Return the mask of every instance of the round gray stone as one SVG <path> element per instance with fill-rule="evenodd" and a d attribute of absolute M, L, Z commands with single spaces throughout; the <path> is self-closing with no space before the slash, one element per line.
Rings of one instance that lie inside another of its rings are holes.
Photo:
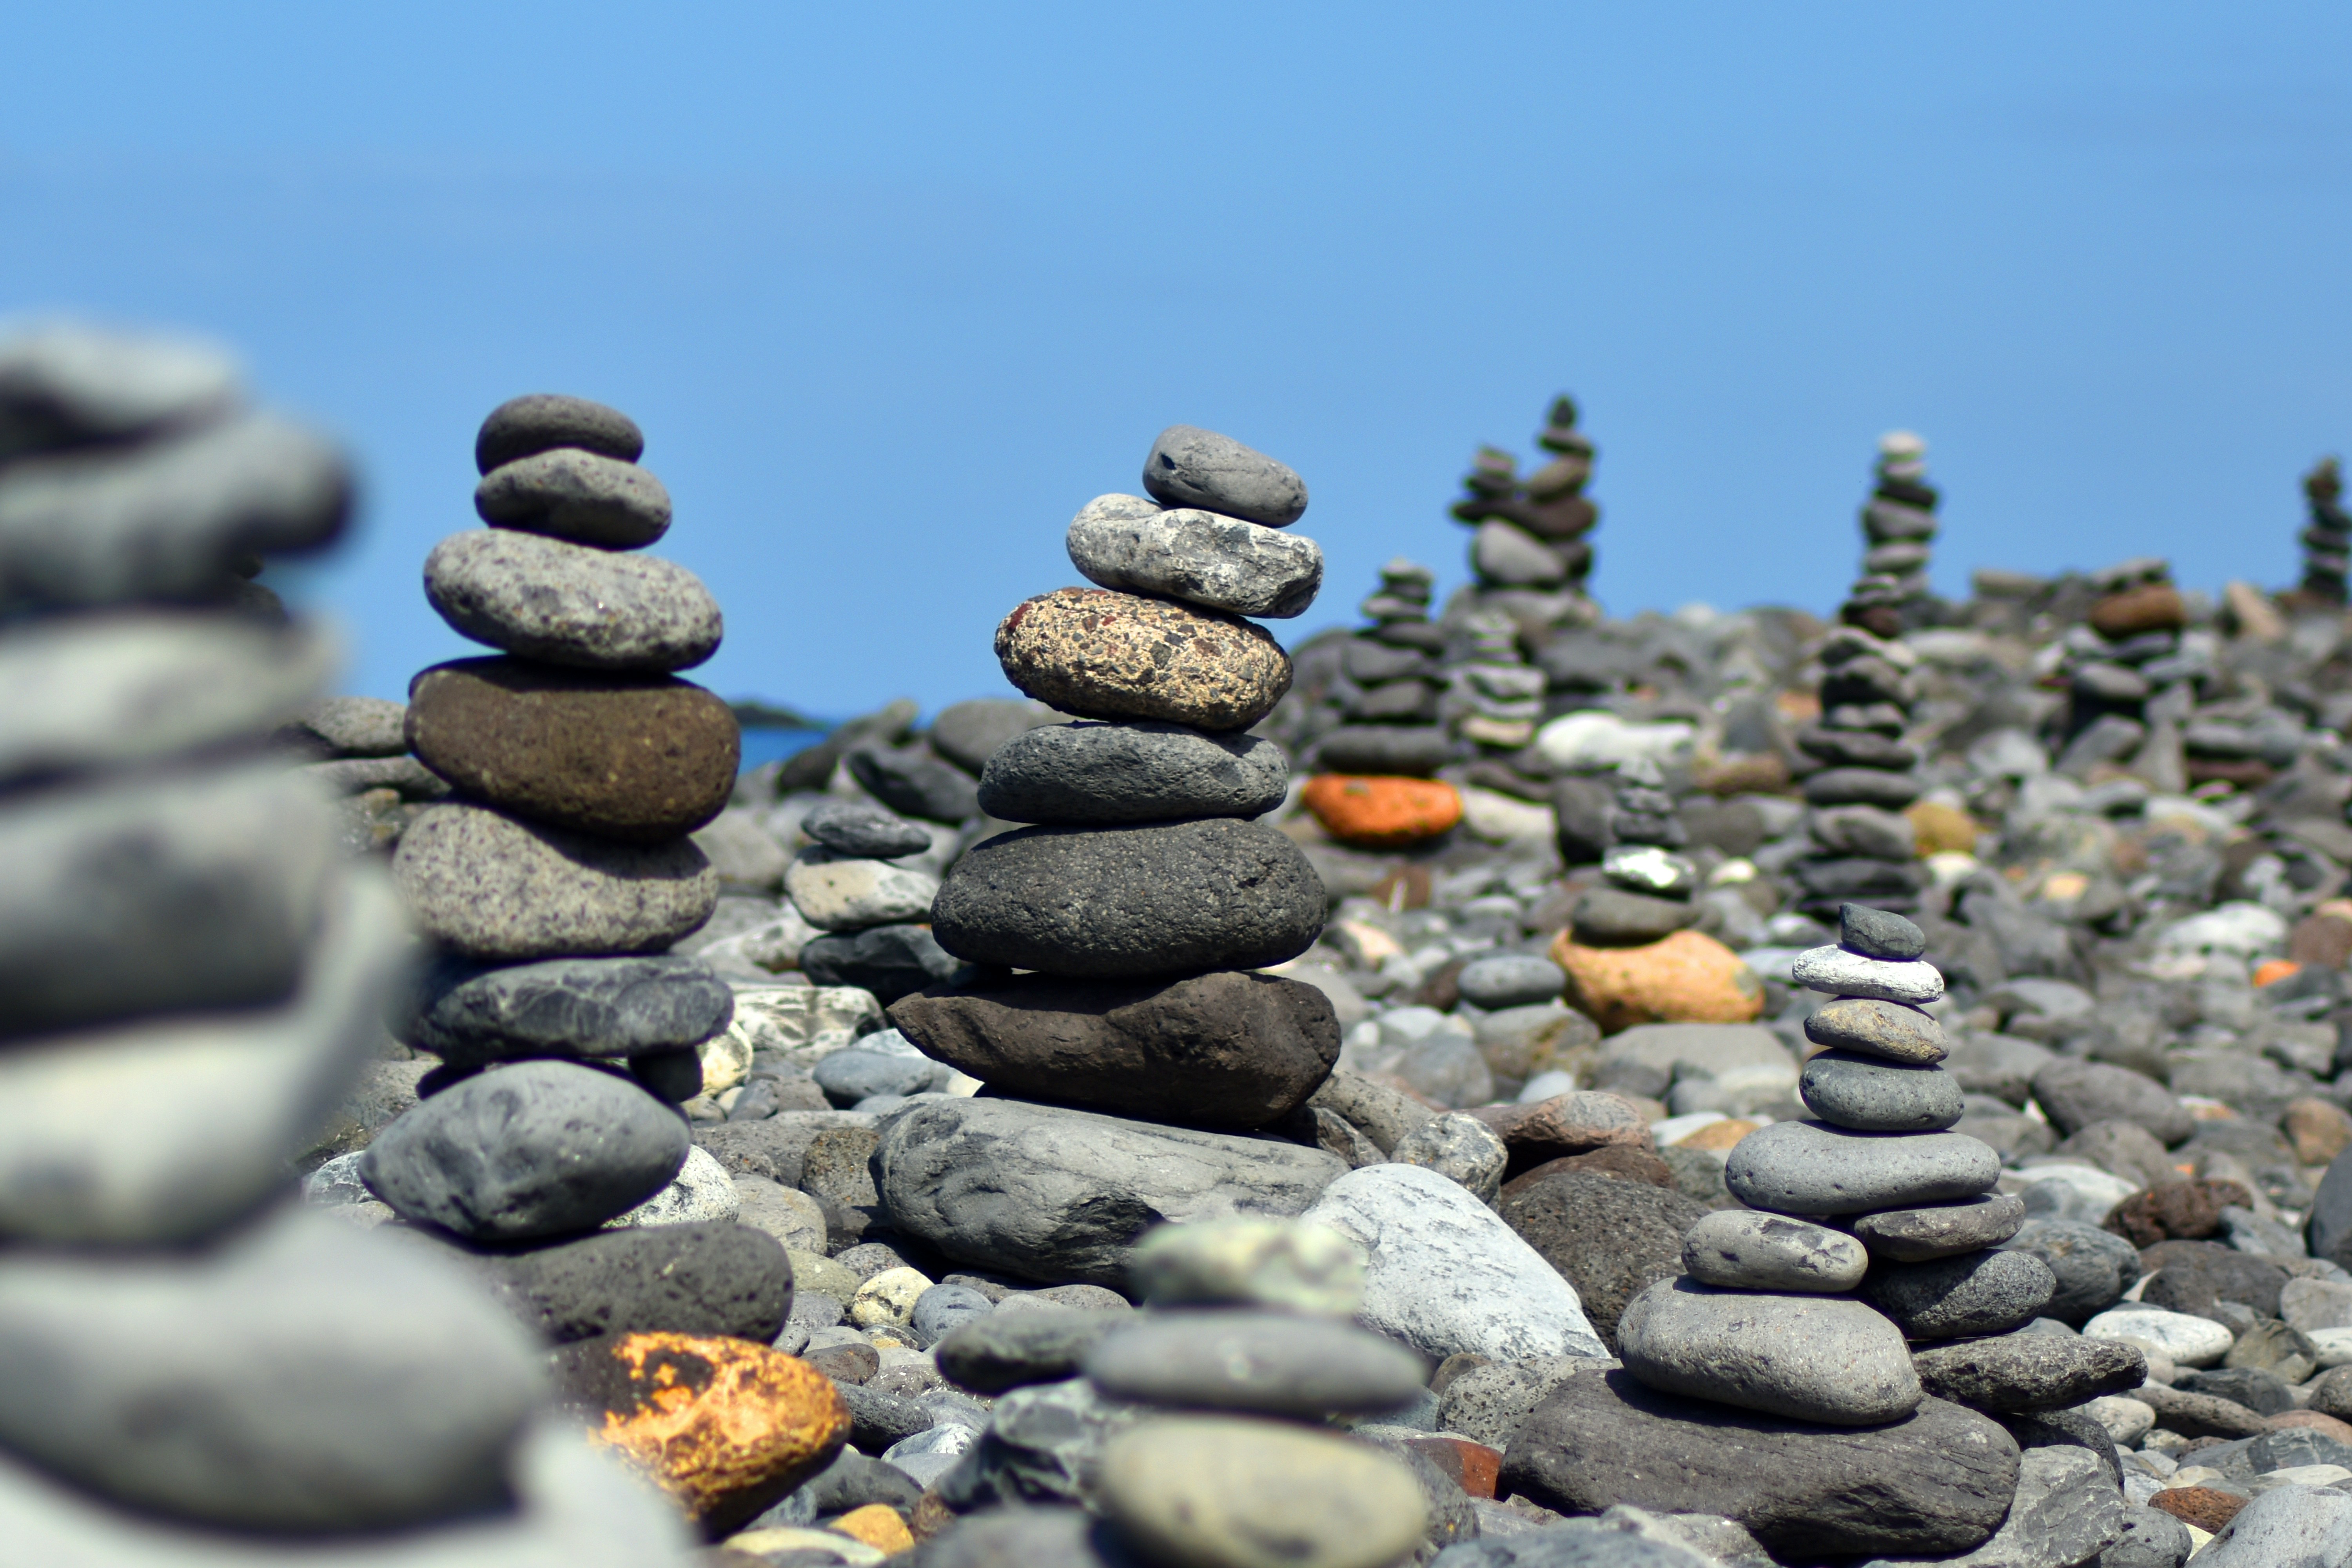
<path fill-rule="evenodd" d="M 1148 493 L 1166 507 L 1198 507 L 1222 515 L 1274 527 L 1286 526 L 1303 515 L 1309 499 L 1303 479 L 1291 468 L 1227 437 L 1195 426 L 1180 425 L 1168 427 L 1157 437 L 1144 465 L 1141 483 Z"/>
<path fill-rule="evenodd" d="M 1874 1257 L 1896 1263 L 1922 1262 L 2002 1244 L 2015 1235 L 2025 1218 L 2025 1201 L 2018 1195 L 1990 1193 L 1962 1203 L 1916 1208 L 1885 1210 L 1855 1219 L 1852 1230 Z"/>
<path fill-rule="evenodd" d="M 667 489 L 654 475 L 635 464 L 573 448 L 561 448 L 535 454 L 496 468 L 480 480 L 474 496 L 478 514 L 492 526 L 519 529 L 611 550 L 639 549 L 656 542 L 669 529 L 673 508 Z"/>
<path fill-rule="evenodd" d="M 336 697 L 311 705 L 272 739 L 303 748 L 315 748 L 320 755 L 336 758 L 389 758 L 407 755 L 409 749 L 404 730 L 406 704 L 386 700 L 361 697 Z"/>
<path fill-rule="evenodd" d="M 404 832 L 394 858 L 394 878 L 420 928 L 446 947 L 477 959 L 518 961 L 562 956 L 606 956 L 662 952 L 704 924 L 717 905 L 719 880 L 701 851 L 688 838 L 653 847 L 625 844 L 524 821 L 486 807 L 450 802 L 425 810 Z"/>
<path fill-rule="evenodd" d="M 2057 1283 L 2050 1268 L 2031 1252 L 1994 1249 L 1916 1264 L 1876 1265 L 1863 1287 L 1863 1295 L 1915 1340 L 2004 1333 L 2031 1321 L 2051 1301 Z"/>
<path fill-rule="evenodd" d="M 436 546 L 425 566 L 425 586 L 430 604 L 454 629 L 468 637 L 523 657 L 561 665 L 604 669 L 669 672 L 698 665 L 717 649 L 724 631 L 719 608 L 701 582 L 686 568 L 658 558 L 620 553 L 506 528 L 454 534 Z"/>
<path fill-rule="evenodd" d="M 1323 924 L 1328 900 L 1321 879 L 1295 843 L 1278 830 L 1261 824 L 1218 818 L 1113 828 L 1033 827 L 1004 834 L 978 844 L 951 868 L 932 908 L 932 931 L 942 948 L 967 960 L 1075 976 L 1135 976 L 1213 968 L 1259 968 L 1295 957 L 1313 943 Z"/>
<path fill-rule="evenodd" d="M 2142 1274 L 2138 1252 L 2127 1239 L 2092 1225 L 2060 1220 L 2034 1219 L 2022 1225 L 2005 1247 L 2035 1253 L 2053 1273 L 2057 1289 L 2044 1310 L 2053 1319 L 2079 1327 L 2092 1316 L 2116 1304 Z"/>
<path fill-rule="evenodd" d="M 1325 564 L 1316 542 L 1195 508 L 1163 509 L 1140 498 L 1109 494 L 1088 503 L 1071 522 L 1065 542 L 1071 562 L 1084 576 L 1102 586 L 1164 596 L 1241 615 L 1272 618 L 1291 618 L 1309 608 L 1321 584 Z"/>
<path fill-rule="evenodd" d="M 1939 1022 L 1918 1008 L 1892 1001 L 1857 997 L 1841 997 L 1824 1004 L 1804 1021 L 1806 1037 L 1816 1045 L 1907 1063 L 1931 1063 L 1942 1060 L 1948 1051 L 1947 1040 Z"/>
<path fill-rule="evenodd" d="M 933 1343 L 966 1324 L 993 1313 L 996 1304 L 976 1287 L 942 1282 L 924 1290 L 917 1300 L 909 1323 L 922 1343 Z"/>
<path fill-rule="evenodd" d="M 1123 1325 L 1097 1344 L 1085 1361 L 1087 1376 L 1108 1397 L 1157 1405 L 1244 1411 L 1273 1415 L 1315 1417 L 1331 1414 L 1368 1414 L 1392 1410 L 1422 1392 L 1425 1379 L 1421 1359 L 1400 1344 L 1340 1322 L 1289 1315 L 1235 1311 L 1169 1312 Z"/>
<path fill-rule="evenodd" d="M 801 820 L 801 830 L 819 844 L 845 856 L 890 859 L 921 853 L 931 847 L 931 836 L 919 826 L 879 806 L 862 802 L 830 801 L 811 809 Z"/>
<path fill-rule="evenodd" d="M 1547 958 L 1535 954 L 1508 954 L 1477 959 L 1464 966 L 1456 977 L 1462 999 L 1491 1013 L 1559 998 L 1567 983 L 1565 971 Z"/>
<path fill-rule="evenodd" d="M 722 1221 L 662 1224 L 607 1231 L 511 1255 L 481 1258 L 473 1264 L 507 1310 L 544 1340 L 560 1344 L 608 1333 L 653 1331 L 736 1337 L 771 1343 L 782 1331 L 793 1302 L 793 1271 L 783 1247 L 775 1237 L 751 1226 Z"/>
<path fill-rule="evenodd" d="M 1917 1408 L 1922 1390 L 1901 1331 L 1886 1317 L 1850 1297 L 1721 1290 L 1687 1277 L 1657 1281 L 1633 1299 L 1617 1322 L 1620 1354 L 1627 1372 L 1648 1387 L 1777 1415 L 1838 1426 L 1869 1426 L 1900 1419 Z"/>
<path fill-rule="evenodd" d="M 920 749 L 894 750 L 870 746 L 853 749 L 843 760 L 858 784 L 889 808 L 908 816 L 947 824 L 960 824 L 977 813 L 976 785 L 967 773 Z"/>
<path fill-rule="evenodd" d="M 558 960 L 497 967 L 446 955 L 424 969 L 386 1020 L 394 1037 L 458 1066 L 530 1058 L 625 1058 L 699 1045 L 724 1031 L 733 1015 L 733 989 L 705 964 L 689 957 L 662 956 Z"/>
<path fill-rule="evenodd" d="M 1806 1105 L 1825 1121 L 1854 1131 L 1889 1132 L 1938 1131 L 1954 1125 L 1965 1111 L 1965 1097 L 1956 1079 L 1938 1065 L 1899 1065 L 1874 1057 L 1832 1050 L 1811 1056 L 1801 1070 L 1798 1089 Z"/>
<path fill-rule="evenodd" d="M 621 1076 L 573 1063 L 533 1060 L 482 1073 L 427 1100 L 387 1126 L 364 1152 L 360 1173 L 368 1188 L 403 1217 L 480 1240 L 512 1241 L 566 1235 L 593 1228 L 651 1196 L 676 1178 L 691 1147 L 686 1120 Z"/>
<path fill-rule="evenodd" d="M 1870 1259 L 1855 1238 L 1827 1227 L 1780 1215 L 1744 1210 L 1718 1210 L 1701 1217 L 1683 1237 L 1682 1262 L 1690 1276 L 1705 1284 L 1728 1289 L 1822 1293 L 1848 1291 L 1862 1281 Z"/>
<path fill-rule="evenodd" d="M 2041 1068 L 2032 1078 L 2032 1093 L 2054 1124 L 2067 1136 L 2099 1121 L 2120 1121 L 2138 1124 L 2167 1147 L 2184 1142 L 2197 1127 L 2191 1113 L 2170 1090 L 2146 1075 L 2109 1063 L 2058 1058 Z"/>
<path fill-rule="evenodd" d="M 499 468 L 531 455 L 560 447 L 573 447 L 625 462 L 635 462 L 644 452 L 644 437 L 638 426 L 620 411 L 587 399 L 560 395 L 538 394 L 520 396 L 501 404 L 488 416 L 478 432 L 476 456 L 478 472 L 485 475 Z"/>
<path fill-rule="evenodd" d="M 1279 745 L 1247 733 L 1212 734 L 1158 721 L 1059 724 L 1030 729 L 1007 740 L 987 759 L 979 787 L 980 809 L 1003 820 L 1046 825 L 1108 825 L 1212 816 L 1255 817 L 1283 804 L 1289 781 L 1289 765 Z"/>
<path fill-rule="evenodd" d="M 1899 962 L 1919 959 L 1926 950 L 1925 933 L 1916 924 L 1899 914 L 1849 902 L 1840 909 L 1840 946 L 1863 957 Z"/>
<path fill-rule="evenodd" d="M 1726 1165 L 1726 1183 L 1732 1194 L 1752 1207 L 1801 1215 L 1853 1214 L 1969 1198 L 1991 1188 L 2000 1173 L 2000 1155 L 1979 1141 L 1960 1133 L 1878 1134 L 1857 1132 L 1811 1121 L 1777 1122 L 1748 1135 L 1734 1147 Z"/>

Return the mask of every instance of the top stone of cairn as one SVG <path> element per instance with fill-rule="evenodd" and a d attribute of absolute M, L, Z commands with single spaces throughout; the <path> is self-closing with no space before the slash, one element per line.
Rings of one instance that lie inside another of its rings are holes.
<path fill-rule="evenodd" d="M 1287 466 L 1226 437 L 1198 427 L 1180 425 L 1168 427 L 1156 438 L 1144 466 L 1141 483 L 1151 497 L 1168 508 L 1193 507 L 1272 527 L 1282 527 L 1298 520 L 1307 507 L 1307 490 L 1301 477 Z"/>
<path fill-rule="evenodd" d="M 574 447 L 632 464 L 642 456 L 646 440 L 635 422 L 616 409 L 585 399 L 567 395 L 539 394 L 512 398 L 493 410 L 478 429 L 476 454 L 478 472 L 485 475 L 508 463 L 555 448 Z"/>
<path fill-rule="evenodd" d="M 1849 902 L 1840 908 L 1840 946 L 1851 953 L 1872 959 L 1899 962 L 1920 959 L 1927 942 L 1922 928 L 1899 914 Z"/>

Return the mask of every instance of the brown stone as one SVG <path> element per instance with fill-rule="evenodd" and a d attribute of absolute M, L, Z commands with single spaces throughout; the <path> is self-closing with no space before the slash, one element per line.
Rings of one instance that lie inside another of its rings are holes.
<path fill-rule="evenodd" d="M 2252 1206 L 2252 1195 L 2242 1184 L 2230 1180 L 2187 1180 L 2168 1183 L 2134 1194 L 2119 1203 L 2104 1222 L 2104 1227 L 2130 1240 L 2136 1247 L 2147 1248 L 2168 1239 L 2202 1239 L 2215 1235 L 2221 1227 L 2221 1210 L 2226 1206 Z"/>
<path fill-rule="evenodd" d="M 835 1384 L 863 1385 L 876 1375 L 879 1368 L 879 1356 L 876 1348 L 866 1344 L 837 1344 L 808 1352 L 803 1359 Z"/>
<path fill-rule="evenodd" d="M 1240 971 L 1214 971 L 1176 981 L 1082 981 L 1031 973 L 963 989 L 941 985 L 900 999 L 888 1008 L 892 1024 L 927 1054 L 1015 1097 L 1062 1102 L 1114 1114 L 1218 1128 L 1255 1129 L 1278 1120 L 1306 1101 L 1328 1074 L 1340 1048 L 1340 1030 L 1331 1004 L 1321 991 L 1302 982 Z"/>
<path fill-rule="evenodd" d="M 1494 1499 L 1503 1455 L 1496 1449 L 1462 1438 L 1437 1436 L 1404 1439 L 1404 1446 L 1422 1455 L 1472 1498 Z"/>
<path fill-rule="evenodd" d="M 2193 785 L 2220 782 L 2248 790 L 2262 788 L 2273 781 L 2276 772 L 2268 763 L 2254 758 L 2232 759 L 2192 757 L 2186 762 L 2187 780 Z"/>
<path fill-rule="evenodd" d="M 2290 934 L 2287 957 L 2299 964 L 2341 969 L 2352 961 L 2352 921 L 2332 912 L 2315 912 L 2299 920 Z"/>
<path fill-rule="evenodd" d="M 2266 1418 L 2266 1426 L 2272 1430 L 2304 1428 L 2312 1430 L 2352 1447 L 2352 1424 L 2316 1409 L 2297 1409 L 2283 1412 Z"/>
<path fill-rule="evenodd" d="M 1213 731 L 1244 729 L 1264 718 L 1290 686 L 1291 661 L 1269 634 L 1254 623 L 1197 607 L 1102 589 L 1065 588 L 1029 599 L 1007 616 L 997 630 L 994 646 L 1004 673 L 1018 689 L 1066 712 L 1087 717 L 1160 719 Z"/>
<path fill-rule="evenodd" d="M 2352 1116 L 2330 1100 L 2314 1097 L 2302 1097 L 2288 1103 L 2280 1122 L 2300 1164 L 2310 1166 L 2326 1165 L 2352 1143 Z"/>
<path fill-rule="evenodd" d="M 892 1506 L 878 1502 L 863 1505 L 831 1521 L 824 1528 L 882 1552 L 887 1557 L 910 1551 L 916 1542 L 906 1519 Z"/>
<path fill-rule="evenodd" d="M 1676 1141 L 1673 1147 L 1727 1152 L 1748 1135 L 1759 1130 L 1760 1123 L 1740 1118 L 1727 1118 L 1722 1121 L 1704 1124 Z"/>
<path fill-rule="evenodd" d="M 1968 813 L 1958 808 L 1930 801 L 1917 801 L 1904 810 L 1903 815 L 1912 824 L 1920 858 L 1941 852 L 1975 853 L 1981 827 Z"/>
<path fill-rule="evenodd" d="M 1506 1183 L 1501 1192 L 1508 1197 L 1558 1172 L 1580 1171 L 1673 1189 L 1678 1185 L 1673 1170 L 1660 1157 L 1646 1150 L 1624 1146 L 1609 1146 L 1585 1153 L 1551 1159 L 1532 1165 Z"/>
<path fill-rule="evenodd" d="M 2146 632 L 2179 629 L 2186 622 L 2185 605 L 2178 589 L 2168 584 L 2147 584 L 2108 595 L 2091 605 L 2086 618 L 2094 628 L 2111 640 L 2122 640 Z"/>
<path fill-rule="evenodd" d="M 2219 1533 L 2251 1500 L 2212 1488 L 2194 1486 L 2167 1489 L 2154 1493 L 2147 1505 L 2171 1515 L 2185 1523 L 2211 1533 Z"/>
<path fill-rule="evenodd" d="M 405 724 L 408 742 L 425 764 L 465 793 L 536 820 L 613 838 L 652 843 L 678 837 L 715 819 L 730 796 L 740 759 L 739 727 L 726 702 L 698 686 L 669 677 L 636 677 L 558 668 L 507 657 L 459 660 L 423 670 L 412 682 Z"/>
<path fill-rule="evenodd" d="M 731 1533 L 833 1460 L 852 1426 L 848 1408 L 830 1381 L 814 1366 L 754 1342 L 651 1331 L 605 1336 L 561 1347 L 551 1359 L 565 1400 L 588 1418 L 591 1438 L 615 1450 L 679 1504 L 709 1539 Z"/>
<path fill-rule="evenodd" d="M 1470 1111 L 1496 1132 L 1516 1157 L 1523 1152 L 1544 1160 L 1580 1154 L 1607 1146 L 1626 1146 L 1646 1151 L 1655 1148 L 1650 1128 L 1632 1101 L 1622 1096 L 1603 1091 L 1570 1091 L 1535 1103 L 1483 1106 Z"/>
<path fill-rule="evenodd" d="M 1549 954 L 1569 974 L 1568 1000 L 1611 1035 L 1640 1024 L 1668 1022 L 1736 1023 L 1752 1021 L 1763 1009 L 1763 984 L 1732 951 L 1712 937 L 1685 929 L 1654 942 L 1629 947 L 1596 948 L 1577 943 L 1567 931 L 1553 941 Z"/>

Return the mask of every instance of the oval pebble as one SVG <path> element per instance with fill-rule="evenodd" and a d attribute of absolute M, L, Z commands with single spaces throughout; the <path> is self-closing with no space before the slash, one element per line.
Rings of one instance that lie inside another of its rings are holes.
<path fill-rule="evenodd" d="M 1160 509 L 1137 498 L 1108 495 L 1089 503 L 1071 522 L 1065 541 L 1067 553 L 1083 576 L 1101 586 L 1163 596 L 1236 615 L 1279 618 L 1297 617 L 1311 605 L 1323 580 L 1323 555 L 1314 541 L 1195 508 Z"/>
<path fill-rule="evenodd" d="M 1419 1484 L 1402 1462 L 1373 1447 L 1335 1435 L 1276 1423 L 1227 1418 L 1169 1418 L 1147 1423 L 1118 1435 L 1106 1446 L 1100 1474 L 1103 1509 L 1152 1562 L 1240 1568 L 1384 1568 L 1417 1547 L 1426 1528 L 1427 1512 Z"/>
<path fill-rule="evenodd" d="M 2211 1320 L 2182 1313 L 2126 1303 L 2091 1317 L 2080 1331 L 2087 1338 L 2134 1341 L 2154 1348 L 2180 1367 L 2208 1368 L 2219 1363 L 2233 1346 L 2236 1338 L 2228 1327 Z"/>
<path fill-rule="evenodd" d="M 1332 1320 L 1248 1311 L 1191 1311 L 1151 1316 L 1118 1330 L 1095 1348 L 1086 1362 L 1087 1373 L 1107 1396 L 1146 1404 L 1305 1417 L 1391 1411 L 1421 1393 L 1425 1381 L 1422 1359 L 1398 1343 Z"/>
<path fill-rule="evenodd" d="M 994 647 L 1007 679 L 1024 693 L 1073 714 L 1107 719 L 1160 719 L 1216 732 L 1246 729 L 1265 717 L 1290 687 L 1290 659 L 1264 627 L 1221 613 L 1106 589 L 1065 588 L 1029 599 L 1008 615 L 996 631 Z"/>
<path fill-rule="evenodd" d="M 1969 1198 L 1992 1187 L 2000 1173 L 2000 1155 L 1980 1141 L 1960 1133 L 1879 1134 L 1856 1132 L 1813 1121 L 1784 1121 L 1761 1128 L 1736 1143 L 1726 1163 L 1726 1183 L 1731 1194 L 1751 1207 L 1801 1215 L 1854 1214 Z"/>
<path fill-rule="evenodd" d="M 1141 483 L 1149 494 L 1166 507 L 1195 507 L 1270 527 L 1286 526 L 1303 515 L 1307 504 L 1307 486 L 1294 469 L 1230 437 L 1195 426 L 1179 425 L 1168 427 L 1157 437 L 1145 462 Z"/>
<path fill-rule="evenodd" d="M 1752 1211 L 1725 1210 L 1707 1213 L 1685 1234 L 1681 1257 L 1687 1274 L 1707 1285 L 1736 1289 L 1775 1291 L 1832 1292 L 1847 1290 L 1860 1283 L 1870 1262 L 1862 1243 L 1841 1232 L 1793 1218 Z"/>
<path fill-rule="evenodd" d="M 559 447 L 574 447 L 622 461 L 634 462 L 644 453 L 644 437 L 637 425 L 620 411 L 587 399 L 561 395 L 535 394 L 517 397 L 501 404 L 486 417 L 478 433 L 476 450 L 478 472 L 487 475 L 496 468 L 537 453 Z"/>
<path fill-rule="evenodd" d="M 583 450 L 561 448 L 535 454 L 493 469 L 476 488 L 475 503 L 478 515 L 493 526 L 518 529 L 610 550 L 639 549 L 656 542 L 669 529 L 673 508 L 667 490 L 655 476 L 637 466 Z"/>
<path fill-rule="evenodd" d="M 1809 1058 L 1800 1076 L 1799 1091 L 1806 1106 L 1823 1121 L 1854 1131 L 1889 1132 L 1939 1131 L 1954 1125 L 1965 1111 L 1965 1097 L 1956 1078 L 1938 1065 L 1900 1066 L 1874 1057 L 1832 1050 Z"/>
<path fill-rule="evenodd" d="M 1791 976 L 1795 984 L 1834 995 L 1870 998 L 1918 1005 L 1941 997 L 1945 984 L 1939 970 L 1923 961 L 1891 962 L 1863 957 L 1834 946 L 1821 946 L 1801 952 L 1791 964 Z"/>
<path fill-rule="evenodd" d="M 2027 1213 L 2023 1197 L 1990 1192 L 1963 1203 L 1914 1208 L 1885 1210 L 1862 1216 L 1853 1223 L 1853 1235 L 1876 1257 L 1897 1262 L 1920 1262 L 2002 1244 L 2017 1234 Z"/>
<path fill-rule="evenodd" d="M 488 528 L 446 538 L 427 557 L 424 578 L 428 601 L 453 628 L 472 639 L 543 662 L 604 669 L 671 672 L 702 663 L 719 647 L 724 628 L 719 606 L 700 581 L 684 567 L 658 558 L 614 552 L 530 533 Z"/>

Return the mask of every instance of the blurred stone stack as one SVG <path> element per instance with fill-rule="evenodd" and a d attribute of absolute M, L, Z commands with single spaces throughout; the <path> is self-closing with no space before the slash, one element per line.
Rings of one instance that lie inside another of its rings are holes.
<path fill-rule="evenodd" d="M 1587 536 L 1599 522 L 1599 507 L 1582 493 L 1591 475 L 1595 448 L 1577 426 L 1578 410 L 1572 398 L 1556 397 L 1536 442 L 1554 457 L 1522 481 L 1513 455 L 1494 447 L 1481 447 L 1463 482 L 1467 494 L 1450 510 L 1455 520 L 1476 528 L 1469 557 L 1477 585 L 1464 602 L 1508 613 L 1530 636 L 1549 628 L 1589 625 L 1600 616 L 1585 590 L 1595 556 Z"/>
<path fill-rule="evenodd" d="M 1345 774 L 1424 777 L 1434 773 L 1451 756 L 1450 737 L 1438 721 L 1440 693 L 1446 679 L 1438 658 L 1445 645 L 1445 631 L 1428 617 L 1434 575 L 1426 568 L 1399 557 L 1382 568 L 1381 587 L 1360 606 L 1370 625 L 1354 633 L 1340 649 L 1341 723 L 1323 736 L 1312 752 L 1318 771 Z"/>
<path fill-rule="evenodd" d="M 627 1563 L 679 1561 L 680 1534 L 664 1509 L 539 1416 L 550 1395 L 530 1340 L 445 1263 L 291 1204 L 289 1163 L 361 1073 L 408 943 L 381 871 L 341 856 L 328 800 L 269 752 L 268 738 L 311 700 L 333 658 L 322 637 L 245 584 L 256 554 L 320 546 L 343 528 L 352 493 L 342 457 L 317 436 L 245 405 L 233 363 L 205 347 L 57 328 L 0 346 L 0 771 L 11 791 L 0 832 L 13 890 L 0 929 L 8 1050 L 0 1061 L 0 1534 L 12 1559 L 49 1563 Z"/>
<path fill-rule="evenodd" d="M 2208 662 L 2182 646 L 2187 607 L 2164 560 L 2136 557 L 2092 575 L 2093 598 L 2084 624 L 2067 629 L 2060 669 L 2069 693 L 2064 738 L 2056 764 L 2058 771 L 2087 783 L 2098 773 L 2130 770 L 2160 794 L 2179 794 L 2190 783 L 2184 753 L 2187 726 L 2196 702 L 2196 682 Z"/>
<path fill-rule="evenodd" d="M 1903 812 L 1918 797 L 1917 752 L 1904 740 L 1915 695 L 1912 677 L 1916 657 L 1905 642 L 1864 628 L 1869 623 L 1886 624 L 1891 602 L 1866 600 L 1864 590 L 1886 579 L 1865 578 L 1821 649 L 1820 718 L 1796 736 L 1797 747 L 1818 766 L 1801 781 L 1812 851 L 1789 868 L 1799 884 L 1798 907 L 1823 918 L 1850 900 L 1906 911 L 1914 910 L 1927 878 L 1918 867 L 1916 831 Z"/>
<path fill-rule="evenodd" d="M 1905 626 L 1920 624 L 1920 611 L 1932 595 L 1927 574 L 1931 542 L 1938 531 L 1936 512 L 1940 492 L 1926 479 L 1926 441 L 1909 431 L 1894 431 L 1881 437 L 1875 468 L 1875 489 L 1860 515 L 1867 546 L 1863 564 L 1865 576 L 1892 579 L 1890 596 Z"/>
<path fill-rule="evenodd" d="M 2299 539 L 2305 552 L 2304 574 L 2296 595 L 2314 608 L 2342 607 L 2347 600 L 2347 573 L 2352 569 L 2352 519 L 2339 503 L 2343 488 L 2339 461 L 2332 457 L 2323 459 L 2304 478 L 2303 486 L 2309 510 L 2309 521 Z"/>
<path fill-rule="evenodd" d="M 1445 668 L 1447 689 L 1440 705 L 1440 716 L 1449 731 L 1487 752 L 1513 752 L 1528 746 L 1544 716 L 1546 672 L 1528 663 L 1519 642 L 1517 622 L 1499 610 L 1483 609 L 1470 612 L 1460 620 Z"/>

